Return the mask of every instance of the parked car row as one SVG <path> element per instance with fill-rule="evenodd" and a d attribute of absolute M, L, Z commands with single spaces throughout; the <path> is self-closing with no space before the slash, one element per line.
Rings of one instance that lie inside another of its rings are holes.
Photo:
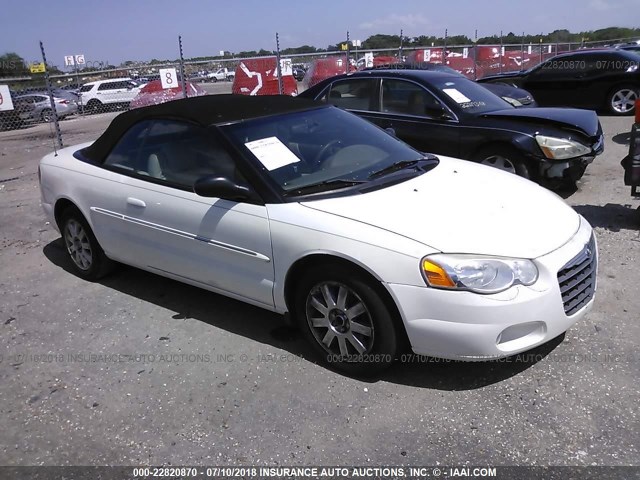
<path fill-rule="evenodd" d="M 354 113 L 391 132 L 420 151 L 467 159 L 498 168 L 552 187 L 571 186 L 582 176 L 587 166 L 604 148 L 603 132 L 596 113 L 590 110 L 546 108 L 517 108 L 476 83 L 455 73 L 421 70 L 373 69 L 355 73 L 332 77 L 303 92 L 301 96 L 337 106 Z"/>
<path fill-rule="evenodd" d="M 54 108 L 59 120 L 62 120 L 72 115 L 76 114 L 79 110 L 77 97 L 71 93 L 64 90 L 55 89 L 53 92 L 53 108 L 52 105 L 52 96 L 45 92 L 34 91 L 30 93 L 12 94 L 13 110 L 5 111 L 0 112 L 0 130 L 6 130 L 20 128 L 25 125 L 41 122 L 48 122 L 52 121 Z"/>

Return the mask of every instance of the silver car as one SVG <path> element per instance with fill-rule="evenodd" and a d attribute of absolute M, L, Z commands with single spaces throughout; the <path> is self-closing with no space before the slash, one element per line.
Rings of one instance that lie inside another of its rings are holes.
<path fill-rule="evenodd" d="M 15 98 L 24 102 L 32 101 L 34 108 L 20 114 L 21 120 L 27 122 L 49 122 L 53 120 L 50 96 L 45 93 L 30 93 L 32 94 L 21 95 Z M 78 112 L 78 105 L 76 101 L 68 97 L 65 98 L 54 95 L 53 100 L 58 118 L 61 119 Z"/>

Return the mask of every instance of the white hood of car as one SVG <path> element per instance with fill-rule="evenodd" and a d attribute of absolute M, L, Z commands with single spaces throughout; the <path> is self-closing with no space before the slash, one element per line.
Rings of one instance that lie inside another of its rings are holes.
<path fill-rule="evenodd" d="M 304 202 L 304 206 L 361 222 L 387 230 L 422 243 L 446 253 L 468 253 L 523 258 L 535 258 L 553 251 L 567 242 L 578 230 L 581 217 L 557 195 L 529 181 L 494 168 L 440 156 L 441 162 L 436 168 L 413 179 L 369 193 Z"/>

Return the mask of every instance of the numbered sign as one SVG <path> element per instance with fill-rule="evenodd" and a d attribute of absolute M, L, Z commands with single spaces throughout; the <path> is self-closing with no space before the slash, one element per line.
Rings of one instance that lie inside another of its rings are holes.
<path fill-rule="evenodd" d="M 72 55 L 65 55 L 64 60 L 65 66 L 67 67 L 74 66 L 75 64 L 75 57 Z"/>
<path fill-rule="evenodd" d="M 463 49 L 463 53 L 462 58 L 468 58 L 469 53 L 469 49 L 466 47 L 464 48 Z"/>
<path fill-rule="evenodd" d="M 0 85 L 0 111 L 4 111 L 13 110 L 14 108 L 8 85 Z"/>
<path fill-rule="evenodd" d="M 85 56 L 82 54 L 78 55 L 75 55 L 75 63 L 78 65 L 84 65 L 85 63 Z"/>
<path fill-rule="evenodd" d="M 429 49 L 425 49 L 423 52 L 423 61 L 426 62 L 430 62 L 431 60 L 431 50 Z"/>
<path fill-rule="evenodd" d="M 162 87 L 164 89 L 178 88 L 180 86 L 177 77 L 177 73 L 175 68 L 168 68 L 164 69 L 159 69 L 160 78 Z"/>

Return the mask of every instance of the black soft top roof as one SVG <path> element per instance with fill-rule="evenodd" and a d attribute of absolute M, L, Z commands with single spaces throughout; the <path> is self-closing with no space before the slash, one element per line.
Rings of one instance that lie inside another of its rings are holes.
<path fill-rule="evenodd" d="M 160 104 L 136 109 L 125 112 L 115 117 L 103 134 L 91 145 L 83 150 L 83 155 L 94 161 L 100 161 L 105 158 L 124 133 L 141 120 L 160 118 L 168 118 L 190 122 L 205 126 L 228 123 L 272 115 L 305 110 L 322 106 L 322 104 L 306 99 L 282 95 L 262 96 L 251 96 L 227 94 L 221 95 L 211 95 L 181 99 Z"/>

